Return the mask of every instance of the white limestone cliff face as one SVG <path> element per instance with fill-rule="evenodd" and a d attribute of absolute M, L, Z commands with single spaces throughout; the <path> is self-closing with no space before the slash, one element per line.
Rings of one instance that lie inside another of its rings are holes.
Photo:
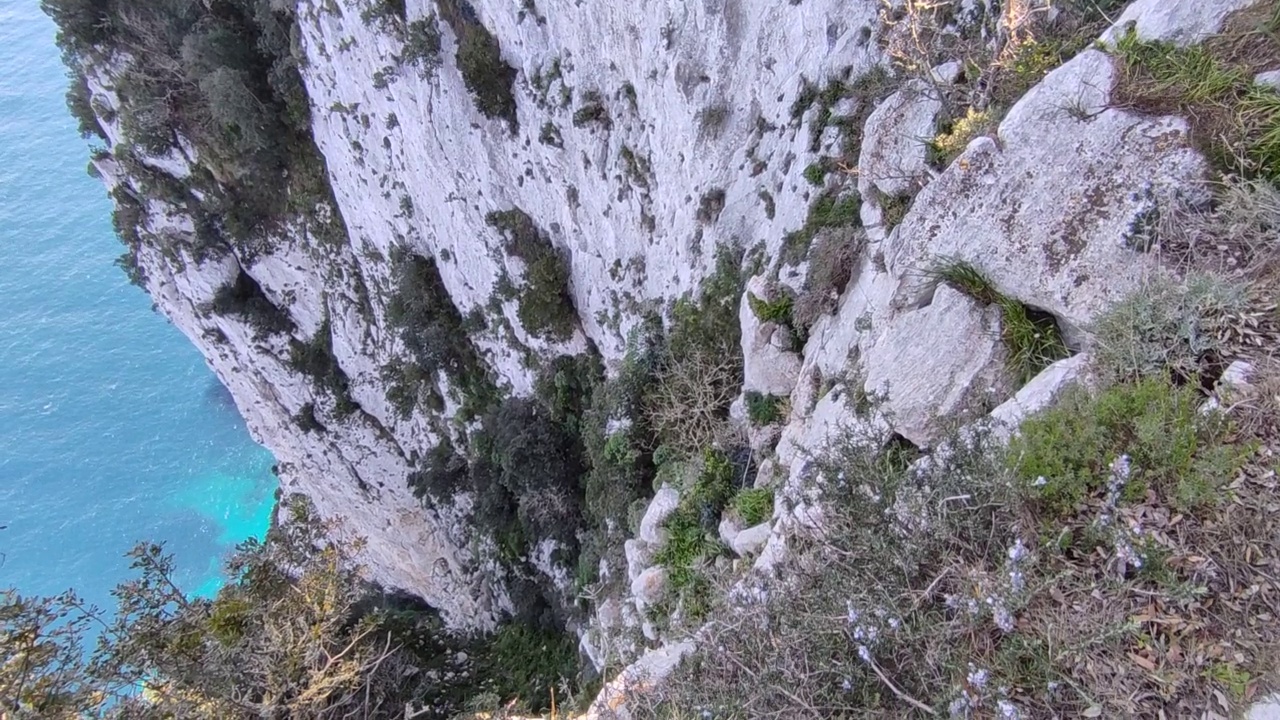
<path fill-rule="evenodd" d="M 782 253 L 786 234 L 801 227 L 818 190 L 802 174 L 818 154 L 811 151 L 812 109 L 794 123 L 791 110 L 804 82 L 858 76 L 887 62 L 879 50 L 881 1 L 583 3 L 578 0 L 475 0 L 475 18 L 501 41 L 503 59 L 516 70 L 517 131 L 479 114 L 454 59 L 458 39 L 443 21 L 440 66 L 430 72 L 402 61 L 404 31 L 398 20 L 366 19 L 367 1 L 297 0 L 297 43 L 312 110 L 312 134 L 326 161 L 328 180 L 350 242 L 324 242 L 302 226 L 283 228 L 269 253 L 207 261 L 146 245 L 139 259 L 157 307 L 193 341 L 231 392 L 255 437 L 276 455 L 284 491 L 305 493 L 341 533 L 366 538 L 362 558 L 372 580 L 423 596 L 456 628 L 489 628 L 511 607 L 499 572 L 483 560 L 469 529 L 467 497 L 442 510 L 426 509 L 405 479 L 453 426 L 457 402 L 429 418 L 421 408 L 403 419 L 388 399 L 383 367 L 406 353 L 387 317 L 392 252 L 400 247 L 433 259 L 460 314 L 490 313 L 490 324 L 471 338 L 507 393 L 531 392 L 535 359 L 595 351 L 610 365 L 623 358 L 629 330 L 710 275 L 720 247 L 758 248 L 768 267 Z M 932 88 L 915 82 L 880 104 L 866 125 L 858 179 L 827 178 L 861 188 L 867 237 L 834 312 L 816 321 L 801 352 L 775 347 L 776 332 L 743 335 L 753 389 L 789 397 L 790 416 L 759 484 L 777 486 L 797 501 L 768 528 L 752 527 L 740 553 L 763 569 L 778 562 L 794 529 L 819 522 L 804 499 L 804 460 L 838 433 L 893 431 L 923 448 L 938 440 L 937 416 L 1002 406 L 998 418 L 1040 406 L 1077 368 L 1059 365 L 1023 395 L 1005 370 L 998 313 L 921 273 L 938 255 L 970 260 L 1001 292 L 1058 318 L 1074 351 L 1088 347 L 1088 322 L 1153 270 L 1127 235 L 1145 214 L 1193 186 L 1206 168 L 1178 118 L 1145 118 L 1109 106 L 1114 61 L 1091 49 L 1050 74 L 1007 113 L 994 138 L 979 138 L 947 169 L 930 168 L 924 148 L 941 105 Z M 514 301 L 501 299 L 500 280 L 522 271 L 486 215 L 515 208 L 525 212 L 568 258 L 576 325 L 565 340 L 549 341 L 523 328 Z M 357 410 L 345 417 L 290 360 L 290 340 L 307 341 L 327 322 Z M 209 312 L 214 295 L 244 271 L 295 326 L 288 336 L 261 337 L 245 318 Z M 160 199 L 147 202 L 143 231 L 152 236 L 192 234 L 194 221 Z M 887 229 L 878 195 L 918 192 L 900 224 Z M 548 544 L 537 545 L 535 564 L 567 593 L 573 585 Z M 145 163 L 180 179 L 190 172 L 195 152 L 187 148 Z M 652 549 L 632 543 L 623 573 L 633 582 L 649 571 Z M 107 182 L 142 188 L 138 177 L 108 158 L 97 165 Z M 574 122 L 589 93 L 596 93 L 611 122 Z M 95 100 L 114 106 L 110 68 L 92 77 Z M 886 412 L 871 419 L 856 413 L 852 395 L 875 395 Z M 804 263 L 779 271 L 780 284 L 801 291 L 807 270 Z M 408 23 L 435 12 L 435 2 L 406 0 Z M 611 614 L 638 624 L 634 603 L 607 601 Z M 1127 16 L 1161 18 L 1159 3 L 1139 2 Z M 832 150 L 840 138 L 829 127 L 818 132 L 820 150 Z M 661 592 L 656 570 L 637 588 L 647 597 Z M 762 329 L 745 301 L 740 311 L 744 329 Z M 311 407 L 321 427 L 306 429 L 297 419 Z M 656 520 L 643 526 L 652 545 L 662 530 Z M 1180 20 L 1151 31 L 1177 38 Z M 1210 23 L 1187 2 L 1177 11 Z M 108 121 L 112 142 L 126 141 Z M 935 75 L 951 82 L 955 68 Z"/>

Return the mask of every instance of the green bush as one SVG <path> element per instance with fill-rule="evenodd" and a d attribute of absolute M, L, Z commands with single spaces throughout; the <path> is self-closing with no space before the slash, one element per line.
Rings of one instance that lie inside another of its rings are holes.
<path fill-rule="evenodd" d="M 842 197 L 838 190 L 832 189 L 818 196 L 810 206 L 804 225 L 799 229 L 788 234 L 784 239 L 780 259 L 783 264 L 793 266 L 802 263 L 808 255 L 811 243 L 818 232 L 824 229 L 861 226 L 860 214 L 861 200 L 856 193 Z"/>
<path fill-rule="evenodd" d="M 570 291 L 570 270 L 567 257 L 534 223 L 528 215 L 518 209 L 492 212 L 486 216 L 487 223 L 503 232 L 507 251 L 524 262 L 525 274 L 517 295 L 517 315 L 526 331 L 534 335 L 557 341 L 565 341 L 571 338 L 577 327 L 577 316 Z"/>
<path fill-rule="evenodd" d="M 265 294 L 258 283 L 241 269 L 234 280 L 219 288 L 211 304 L 212 311 L 223 316 L 235 315 L 240 316 L 254 328 L 256 339 L 262 340 L 271 335 L 280 334 L 290 334 L 295 330 L 295 326 L 288 313 L 275 306 Z"/>
<path fill-rule="evenodd" d="M 1150 377 L 1133 384 L 1117 384 L 1094 396 L 1081 388 L 1070 389 L 1052 408 L 1024 422 L 1019 435 L 1011 442 L 1009 460 L 1034 497 L 1054 514 L 1069 513 L 1087 496 L 1105 491 L 1113 462 L 1123 454 L 1131 459 L 1132 474 L 1123 489 L 1125 501 L 1142 500 L 1148 490 L 1156 492 L 1161 501 L 1188 512 L 1217 502 L 1221 488 L 1231 481 L 1244 459 L 1240 450 L 1229 445 L 1230 425 L 1221 414 L 1200 409 L 1202 399 L 1195 386 L 1174 386 L 1167 378 Z"/>
<path fill-rule="evenodd" d="M 765 395 L 755 391 L 746 392 L 745 399 L 748 419 L 753 425 L 760 426 L 770 425 L 778 422 L 783 419 L 782 410 L 784 398 L 772 395 Z"/>
<path fill-rule="evenodd" d="M 430 75 L 440 66 L 441 37 L 437 15 L 432 15 L 409 23 L 406 29 L 404 46 L 400 58 L 401 62 L 419 65 L 424 75 Z"/>
<path fill-rule="evenodd" d="M 751 293 L 747 294 L 748 304 L 754 315 L 762 322 L 773 322 L 790 326 L 793 305 L 793 301 L 790 296 L 779 290 L 777 294 L 777 299 L 770 301 L 762 299 Z"/>
<path fill-rule="evenodd" d="M 358 410 L 359 406 L 350 395 L 350 380 L 333 353 L 331 327 L 327 317 L 308 342 L 291 341 L 290 363 L 296 371 L 311 376 L 317 387 L 329 392 L 334 399 L 335 405 L 334 414 L 339 418 L 348 416 Z"/>
<path fill-rule="evenodd" d="M 490 638 L 485 641 L 479 653 L 478 663 L 481 676 L 487 679 L 487 690 L 495 693 L 503 700 L 518 698 L 522 706 L 533 712 L 539 712 L 550 708 L 555 701 L 553 692 L 562 689 L 566 684 L 576 682 L 578 675 L 578 656 L 576 644 L 571 636 L 557 631 L 536 629 L 524 624 L 508 624 L 503 626 Z"/>
<path fill-rule="evenodd" d="M 517 108 L 512 87 L 517 73 L 502 58 L 500 41 L 476 21 L 453 27 L 459 36 L 457 60 L 465 85 L 472 94 L 477 110 L 489 118 L 505 118 L 513 130 L 517 127 Z"/>

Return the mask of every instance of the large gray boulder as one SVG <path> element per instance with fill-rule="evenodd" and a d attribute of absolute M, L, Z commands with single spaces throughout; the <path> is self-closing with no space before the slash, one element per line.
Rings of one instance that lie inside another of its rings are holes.
<path fill-rule="evenodd" d="M 1137 0 L 1128 6 L 1113 27 L 1103 35 L 1104 42 L 1113 43 L 1124 34 L 1132 22 L 1140 39 L 1164 41 L 1186 46 L 1200 42 L 1220 29 L 1225 19 L 1234 12 L 1257 4 L 1259 0 Z"/>
<path fill-rule="evenodd" d="M 873 197 L 872 188 L 890 197 L 912 194 L 921 187 L 929 173 L 927 158 L 927 145 L 936 133 L 936 122 L 943 105 L 937 89 L 919 80 L 909 82 L 885 100 L 872 112 L 865 125 L 858 167 L 859 191 L 865 199 Z"/>
<path fill-rule="evenodd" d="M 1131 247 L 1141 245 L 1143 228 L 1160 210 L 1198 188 L 1206 170 L 1205 160 L 1191 147 L 1186 121 L 1172 117 L 1146 118 L 1108 106 L 1116 71 L 1108 55 L 1091 49 L 1050 74 L 1013 107 L 999 127 L 999 142 L 981 137 L 916 197 L 912 211 L 883 245 L 889 273 L 899 279 L 892 303 L 899 309 L 919 306 L 927 297 L 933 283 L 924 272 L 942 255 L 964 260 L 978 267 L 1004 294 L 1056 315 L 1070 344 L 1081 343 L 1090 320 L 1133 290 L 1157 268 L 1153 258 Z"/>
<path fill-rule="evenodd" d="M 917 445 L 930 445 L 935 438 L 936 418 L 944 418 L 962 409 L 974 393 L 984 393 L 990 388 L 1003 389 L 1007 383 L 1005 365 L 1006 354 L 1000 340 L 1000 313 L 994 306 L 984 306 L 946 285 L 939 285 L 928 306 L 900 315 L 874 343 L 865 358 L 867 373 L 864 390 L 884 397 L 883 408 L 898 433 Z"/>

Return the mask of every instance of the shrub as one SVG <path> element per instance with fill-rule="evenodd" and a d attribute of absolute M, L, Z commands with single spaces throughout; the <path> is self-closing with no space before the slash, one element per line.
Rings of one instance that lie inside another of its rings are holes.
<path fill-rule="evenodd" d="M 696 217 L 699 222 L 706 224 L 714 223 L 719 217 L 725 206 L 726 196 L 725 191 L 721 188 L 716 188 L 708 191 L 702 195 Z"/>
<path fill-rule="evenodd" d="M 534 628 L 524 624 L 508 624 L 503 626 L 485 643 L 478 659 L 480 674 L 489 681 L 485 689 L 496 694 L 501 699 L 518 699 L 528 711 L 539 712 L 555 706 L 555 691 L 576 680 L 578 676 L 578 656 L 576 643 L 571 636 L 561 632 Z"/>
<path fill-rule="evenodd" d="M 597 124 L 607 130 L 612 126 L 611 118 L 598 92 L 590 91 L 583 96 L 584 104 L 574 112 L 572 120 L 574 126 L 580 128 L 590 124 Z"/>
<path fill-rule="evenodd" d="M 459 39 L 457 62 L 466 86 L 472 94 L 477 110 L 487 118 L 505 118 L 513 131 L 517 126 L 517 109 L 513 91 L 513 85 L 517 72 L 502 59 L 500 41 L 476 21 L 454 26 Z"/>
<path fill-rule="evenodd" d="M 1132 470 L 1124 490 L 1126 500 L 1143 500 L 1148 490 L 1158 493 L 1160 500 L 1182 511 L 1197 510 L 1220 499 L 1219 490 L 1232 480 L 1244 457 L 1227 444 L 1230 428 L 1222 415 L 1200 410 L 1201 400 L 1196 387 L 1172 385 L 1167 378 L 1150 377 L 1133 384 L 1118 384 L 1093 397 L 1079 387 L 1068 392 L 1053 408 L 1026 421 L 1011 446 L 1010 461 L 1035 498 L 1057 513 L 1069 512 L 1089 494 L 1104 492 L 1111 464 L 1123 454 L 1130 459 Z"/>
<path fill-rule="evenodd" d="M 753 425 L 762 426 L 774 424 L 783 419 L 783 407 L 785 399 L 778 396 L 762 394 L 756 391 L 746 392 L 745 399 L 748 419 Z"/>
<path fill-rule="evenodd" d="M 968 108 L 965 115 L 953 121 L 938 133 L 928 146 L 930 162 L 940 168 L 945 168 L 962 153 L 975 138 L 993 133 L 999 121 L 990 111 L 977 111 L 972 108 Z"/>
<path fill-rule="evenodd" d="M 317 388 L 328 391 L 334 398 L 334 414 L 339 417 L 345 417 L 361 408 L 351 397 L 351 381 L 333 353 L 333 337 L 327 316 L 324 321 L 307 342 L 290 341 L 289 354 L 289 362 L 295 370 L 305 375 L 310 375 Z"/>
<path fill-rule="evenodd" d="M 570 291 L 570 270 L 567 257 L 534 223 L 528 215 L 518 209 L 490 213 L 485 217 L 489 225 L 503 232 L 507 251 L 524 262 L 525 268 L 523 283 L 517 294 L 517 315 L 527 332 L 556 341 L 565 341 L 571 338 L 577 327 L 577 316 Z"/>
<path fill-rule="evenodd" d="M 648 394 L 646 408 L 656 433 L 663 443 L 686 452 L 694 452 L 717 444 L 727 427 L 729 407 L 737 395 L 741 374 L 741 362 L 739 358 L 700 353 L 672 356 L 657 374 L 655 385 Z"/>
<path fill-rule="evenodd" d="M 1095 322 L 1096 345 L 1093 351 L 1094 364 L 1106 381 L 1128 380 L 1170 372 L 1181 378 L 1191 378 L 1208 373 L 1223 362 L 1229 346 L 1224 341 L 1226 328 L 1232 315 L 1244 309 L 1247 299 L 1242 287 L 1209 275 L 1194 275 L 1181 283 L 1165 279 L 1157 279 L 1101 315 Z"/>
<path fill-rule="evenodd" d="M 680 504 L 664 524 L 668 538 L 654 556 L 654 562 L 667 568 L 672 591 L 681 593 L 694 587 L 698 581 L 698 565 L 720 553 L 721 545 L 713 533 L 721 512 L 733 495 L 734 467 L 726 456 L 718 452 L 707 450 L 702 454 L 702 468 L 693 485 L 682 490 Z"/>
<path fill-rule="evenodd" d="M 401 62 L 419 65 L 424 75 L 429 75 L 438 68 L 440 63 L 441 39 L 437 16 L 433 14 L 427 17 L 408 23 L 403 50 L 400 58 Z"/>
<path fill-rule="evenodd" d="M 552 122 L 548 121 L 543 126 L 540 132 L 539 141 L 544 144 L 559 149 L 563 148 L 563 141 L 562 136 L 557 126 Z"/>
<path fill-rule="evenodd" d="M 254 328 L 256 338 L 260 341 L 273 334 L 291 334 L 296 328 L 288 313 L 275 306 L 255 280 L 240 268 L 235 279 L 219 288 L 211 304 L 212 311 L 221 315 L 238 315 Z"/>
<path fill-rule="evenodd" d="M 797 299 L 791 314 L 792 320 L 799 334 L 807 335 L 810 329 L 823 314 L 834 314 L 838 306 L 839 298 L 853 278 L 853 272 L 865 247 L 866 239 L 864 233 L 840 229 L 822 231 L 817 234 L 803 290 Z"/>
<path fill-rule="evenodd" d="M 755 526 L 768 520 L 772 517 L 774 506 L 774 491 L 769 488 L 744 488 L 734 496 L 732 504 L 738 515 L 748 527 Z"/>
<path fill-rule="evenodd" d="M 811 244 L 818 232 L 823 230 L 849 227 L 856 228 L 861 226 L 860 214 L 861 200 L 856 193 L 842 197 L 838 190 L 832 189 L 818 196 L 810 206 L 804 225 L 799 229 L 785 236 L 779 259 L 783 265 L 798 265 L 806 259 Z"/>
<path fill-rule="evenodd" d="M 815 162 L 806 167 L 803 173 L 806 180 L 812 185 L 816 187 L 823 187 L 826 177 L 829 171 L 827 164 L 824 162 Z"/>
<path fill-rule="evenodd" d="M 441 374 L 445 374 L 461 391 L 463 398 L 462 418 L 466 419 L 481 414 L 495 402 L 498 391 L 486 366 L 471 341 L 463 320 L 444 285 L 434 260 L 396 246 L 390 253 L 390 274 L 393 286 L 386 313 L 388 327 L 397 330 L 416 368 L 394 373 L 413 388 L 405 387 L 399 395 L 405 402 L 395 403 L 403 409 L 408 399 L 432 394 Z"/>

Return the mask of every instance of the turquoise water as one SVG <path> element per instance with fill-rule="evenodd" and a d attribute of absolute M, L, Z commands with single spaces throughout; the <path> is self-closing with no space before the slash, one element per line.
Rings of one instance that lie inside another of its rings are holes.
<path fill-rule="evenodd" d="M 98 605 L 111 606 L 109 589 L 129 574 L 124 554 L 139 539 L 161 540 L 178 556 L 184 588 L 207 593 L 218 587 L 221 557 L 238 542 L 265 531 L 275 488 L 270 454 L 252 442 L 230 399 L 194 348 L 150 306 L 149 297 L 129 284 L 112 262 L 121 250 L 110 227 L 110 206 L 101 184 L 85 173 L 88 151 L 64 105 L 65 76 L 54 41 L 55 27 L 38 9 L 38 0 L 0 0 L 0 285 L 0 526 L 0 586 L 15 586 L 27 593 L 51 594 L 73 586 Z"/>

